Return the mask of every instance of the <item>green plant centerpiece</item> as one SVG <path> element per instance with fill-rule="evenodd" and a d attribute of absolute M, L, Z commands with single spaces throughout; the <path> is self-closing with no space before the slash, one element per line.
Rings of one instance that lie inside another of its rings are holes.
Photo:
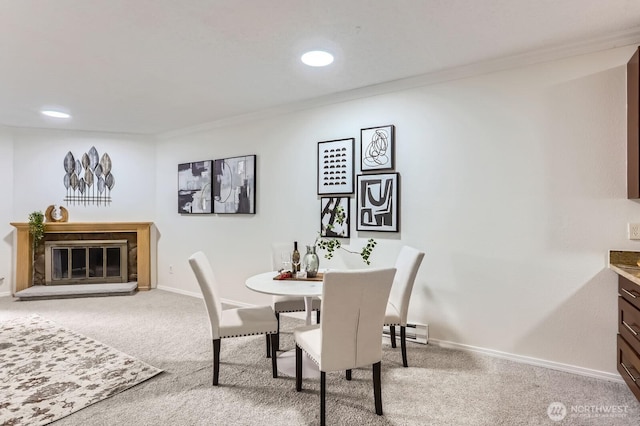
<path fill-rule="evenodd" d="M 41 211 L 35 211 L 29 214 L 29 231 L 32 237 L 32 276 L 35 284 L 36 279 L 35 275 L 36 273 L 35 262 L 36 256 L 36 251 L 41 241 L 44 237 L 45 232 L 44 215 Z"/>
<path fill-rule="evenodd" d="M 314 246 L 325 251 L 324 257 L 328 260 L 332 258 L 336 250 L 341 249 L 347 252 L 360 255 L 364 263 L 370 266 L 370 257 L 377 243 L 373 238 L 370 238 L 365 246 L 363 246 L 360 252 L 349 250 L 343 247 L 339 239 L 333 238 L 322 237 L 322 233 L 327 231 L 333 229 L 334 225 L 333 224 L 329 224 L 321 228 L 323 228 L 318 234 L 314 243 Z M 337 206 L 336 211 L 335 222 L 342 225 L 346 219 L 343 206 Z"/>

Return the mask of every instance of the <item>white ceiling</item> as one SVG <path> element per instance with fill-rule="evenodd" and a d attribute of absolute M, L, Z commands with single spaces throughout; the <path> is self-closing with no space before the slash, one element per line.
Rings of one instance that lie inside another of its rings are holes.
<path fill-rule="evenodd" d="M 475 64 L 514 64 L 537 53 L 538 60 L 557 52 L 581 52 L 640 42 L 640 0 L 111 0 L 0 0 L 0 124 L 7 126 L 72 129 L 145 134 L 161 134 L 321 98 L 410 77 L 446 74 L 462 67 L 472 69 Z M 337 60 L 328 68 L 310 68 L 300 64 L 299 57 L 305 50 L 322 48 L 333 52 Z M 61 123 L 38 114 L 42 106 L 67 108 L 74 117 Z"/>

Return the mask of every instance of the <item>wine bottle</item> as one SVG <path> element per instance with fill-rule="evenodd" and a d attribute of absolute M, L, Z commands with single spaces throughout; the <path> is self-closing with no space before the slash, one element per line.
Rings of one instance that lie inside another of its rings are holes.
<path fill-rule="evenodd" d="M 294 274 L 300 271 L 300 254 L 298 250 L 298 248 L 297 241 L 294 241 L 294 249 L 292 255 L 292 271 Z"/>

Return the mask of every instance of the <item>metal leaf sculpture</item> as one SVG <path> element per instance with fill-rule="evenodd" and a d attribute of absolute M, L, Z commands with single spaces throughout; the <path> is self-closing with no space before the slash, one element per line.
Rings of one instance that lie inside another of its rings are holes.
<path fill-rule="evenodd" d="M 84 179 L 87 185 L 90 187 L 93 185 L 94 181 L 94 177 L 93 173 L 90 169 L 86 169 L 84 177 Z"/>
<path fill-rule="evenodd" d="M 64 168 L 67 174 L 69 175 L 74 171 L 75 165 L 75 160 L 73 154 L 70 152 L 68 152 L 65 157 L 64 160 Z"/>
<path fill-rule="evenodd" d="M 87 153 L 84 153 L 82 157 L 81 163 L 85 170 L 89 168 L 90 162 L 90 161 L 89 157 Z"/>
<path fill-rule="evenodd" d="M 71 188 L 75 191 L 77 190 L 78 186 L 78 177 L 75 172 L 71 174 L 70 178 L 70 182 Z"/>
<path fill-rule="evenodd" d="M 69 196 L 70 178 L 70 174 L 65 174 L 63 180 L 63 182 L 67 192 L 67 197 Z"/>
<path fill-rule="evenodd" d="M 111 174 L 112 166 L 112 161 L 109 155 L 105 152 L 101 157 L 94 145 L 78 159 L 69 150 L 64 159 L 65 174 L 63 181 L 67 194 L 64 201 L 75 203 L 83 203 L 106 204 L 111 202 L 110 191 L 115 187 L 115 177 Z M 98 193 L 96 196 L 96 189 Z"/>
<path fill-rule="evenodd" d="M 104 153 L 101 158 L 100 163 L 101 164 L 103 173 L 106 175 L 110 173 L 112 166 L 112 162 L 108 154 Z"/>
<path fill-rule="evenodd" d="M 115 184 L 115 179 L 113 175 L 113 174 L 110 173 L 105 176 L 105 182 L 109 190 L 112 190 Z"/>
<path fill-rule="evenodd" d="M 91 147 L 91 148 L 88 153 L 90 163 L 89 163 L 91 170 L 95 170 L 96 167 L 99 163 L 99 155 L 95 147 Z"/>

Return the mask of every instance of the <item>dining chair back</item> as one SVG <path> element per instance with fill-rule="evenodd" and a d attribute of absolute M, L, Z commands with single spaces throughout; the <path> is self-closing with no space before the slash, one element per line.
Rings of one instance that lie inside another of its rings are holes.
<path fill-rule="evenodd" d="M 322 299 L 323 307 L 321 324 L 297 328 L 294 332 L 296 344 L 296 388 L 299 392 L 302 388 L 302 351 L 306 352 L 313 361 L 319 365 L 321 384 L 321 424 L 325 423 L 326 372 L 341 370 L 346 370 L 347 381 L 351 379 L 351 369 L 371 365 L 373 370 L 374 397 L 376 413 L 382 416 L 381 378 L 382 340 L 380 334 L 382 329 L 386 306 L 396 270 L 393 268 L 379 269 L 340 271 L 331 271 L 324 274 Z"/>
<path fill-rule="evenodd" d="M 220 331 L 219 327 L 221 318 L 222 306 L 220 299 L 218 296 L 217 282 L 212 269 L 210 263 L 203 252 L 198 252 L 189 257 L 189 263 L 195 275 L 202 293 L 206 309 L 208 315 L 212 339 L 220 339 Z"/>
<path fill-rule="evenodd" d="M 268 345 L 271 349 L 269 355 L 272 359 L 272 377 L 277 378 L 277 359 L 275 349 L 275 338 L 277 331 L 277 320 L 271 307 L 263 306 L 229 309 L 223 310 L 218 293 L 217 283 L 209 261 L 203 252 L 196 252 L 189 259 L 189 263 L 195 275 L 202 293 L 209 320 L 211 337 L 213 344 L 213 385 L 218 385 L 219 377 L 219 361 L 222 338 L 228 338 L 262 334 L 266 335 Z"/>
<path fill-rule="evenodd" d="M 397 270 L 389 297 L 384 321 L 384 325 L 390 328 L 391 341 L 392 347 L 396 348 L 395 327 L 400 325 L 401 335 L 401 349 L 404 368 L 408 366 L 406 351 L 406 329 L 409 305 L 414 283 L 425 253 L 409 246 L 403 246 L 400 251 L 396 260 L 395 266 Z"/>

